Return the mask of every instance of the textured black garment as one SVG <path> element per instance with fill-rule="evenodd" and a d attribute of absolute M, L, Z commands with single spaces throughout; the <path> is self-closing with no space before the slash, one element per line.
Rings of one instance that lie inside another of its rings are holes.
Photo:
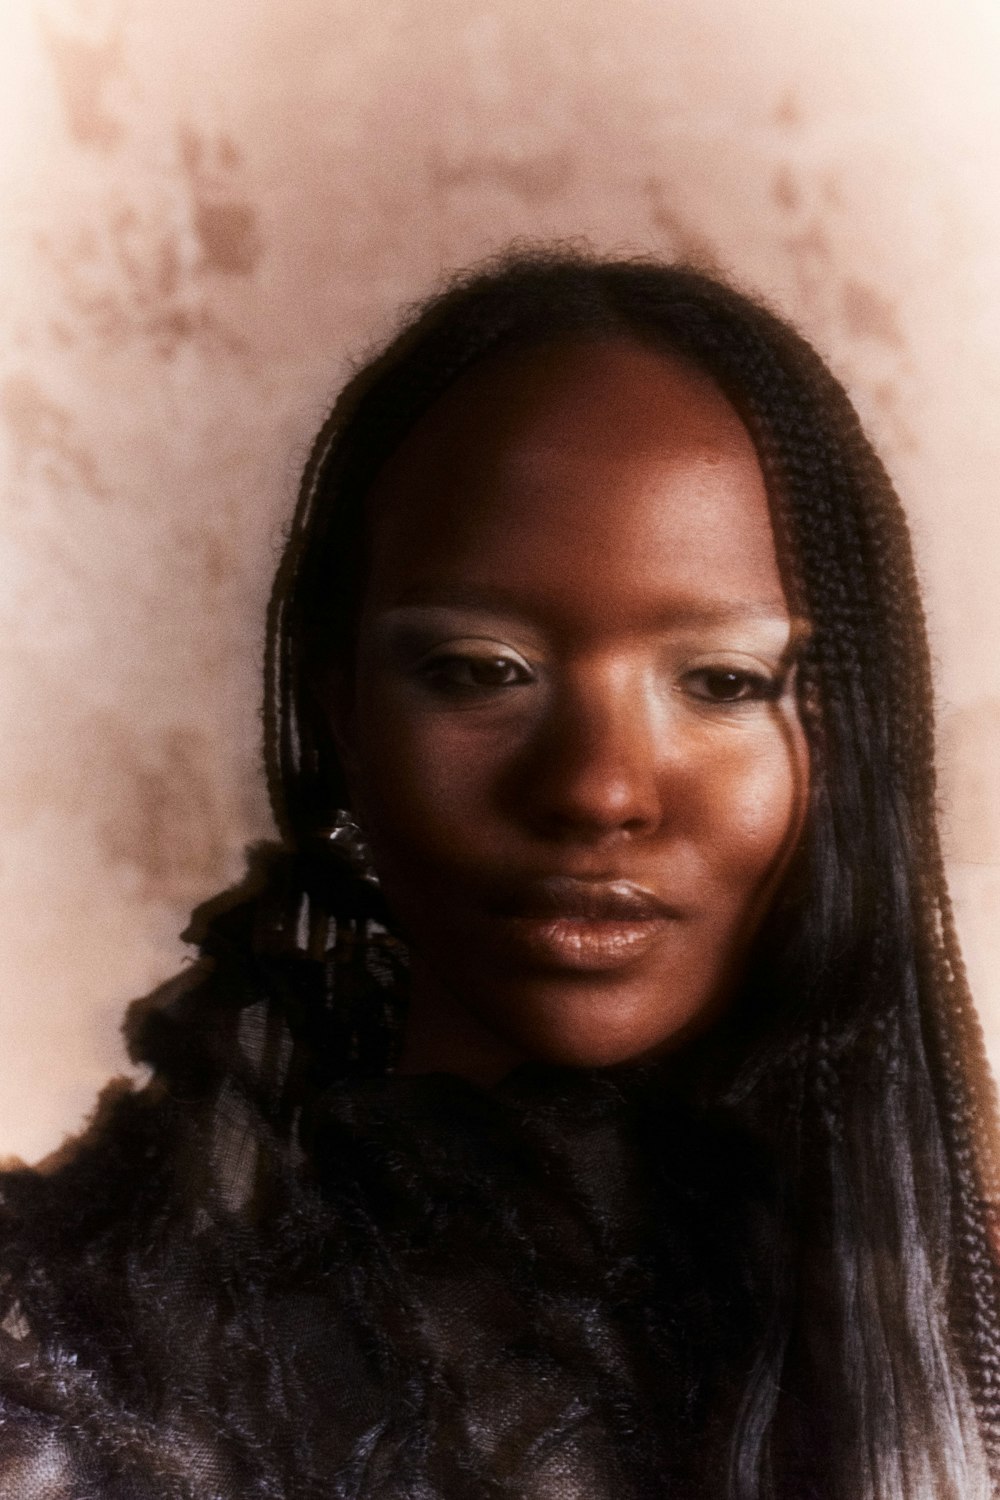
<path fill-rule="evenodd" d="M 145 1090 L 109 1092 L 94 1127 L 54 1170 L 4 1175 L 0 1388 L 0 1494 L 23 1500 L 319 1500 L 491 1500 L 617 1500 L 721 1495 L 739 1392 L 761 1333 L 763 1298 L 751 1271 L 769 1234 L 768 1175 L 757 1150 L 733 1128 L 686 1105 L 657 1068 L 578 1073 L 527 1066 L 490 1092 L 450 1077 L 358 1077 L 332 1056 L 317 1018 L 317 966 L 304 958 L 255 955 L 237 912 L 206 962 L 143 1013 L 141 1047 L 158 1068 Z"/>

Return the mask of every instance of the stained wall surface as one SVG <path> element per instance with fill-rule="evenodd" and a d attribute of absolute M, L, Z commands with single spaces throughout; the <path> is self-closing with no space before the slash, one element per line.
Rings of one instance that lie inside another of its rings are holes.
<path fill-rule="evenodd" d="M 258 757 L 259 667 L 265 597 L 305 447 L 346 370 L 391 328 L 395 312 L 453 269 L 517 238 L 584 237 L 606 249 L 648 249 L 722 265 L 801 324 L 845 379 L 909 506 L 926 586 L 940 690 L 945 812 L 952 877 L 971 969 L 993 1053 L 1000 1057 L 1000 347 L 1000 13 L 986 0 L 476 0 L 0 0 L 0 698 L 0 1150 L 37 1158 L 83 1119 L 104 1079 L 127 1067 L 118 1029 L 124 1006 L 184 962 L 179 933 L 191 906 L 241 874 L 244 844 L 271 831 Z"/>

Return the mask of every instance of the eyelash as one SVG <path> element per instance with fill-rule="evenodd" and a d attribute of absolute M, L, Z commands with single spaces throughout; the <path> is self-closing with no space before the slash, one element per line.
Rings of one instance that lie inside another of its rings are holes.
<path fill-rule="evenodd" d="M 757 702 L 773 702 L 781 696 L 784 686 L 783 676 L 773 677 L 743 668 L 721 668 L 702 667 L 686 673 L 682 680 L 695 697 L 709 705 L 726 706 Z M 705 687 L 714 681 L 717 686 L 724 681 L 736 687 L 731 695 L 718 695 L 710 690 L 701 692 L 693 691 L 692 684 L 699 681 Z"/>
<path fill-rule="evenodd" d="M 453 652 L 432 657 L 422 665 L 420 675 L 436 691 L 447 696 L 462 697 L 487 696 L 530 684 L 536 679 L 524 664 L 500 653 L 484 656 Z M 701 667 L 684 674 L 680 684 L 692 697 L 709 706 L 727 707 L 750 703 L 774 701 L 781 696 L 784 686 L 784 677 L 773 677 L 743 668 L 717 667 Z M 476 681 L 477 671 L 483 675 Z M 493 681 L 488 677 L 493 670 Z"/>
<path fill-rule="evenodd" d="M 422 665 L 420 676 L 438 691 L 446 695 L 459 696 L 485 695 L 530 684 L 534 679 L 528 668 L 512 658 L 501 654 L 479 656 L 455 652 L 442 654 L 431 658 Z M 512 669 L 516 676 L 514 680 L 477 682 L 474 677 L 477 668 L 485 672 L 497 667 Z M 468 675 L 468 680 L 462 682 L 459 675 L 464 670 Z"/>

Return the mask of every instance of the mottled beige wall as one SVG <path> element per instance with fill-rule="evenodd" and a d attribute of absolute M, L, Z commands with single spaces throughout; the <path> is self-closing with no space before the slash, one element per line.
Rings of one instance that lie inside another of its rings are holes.
<path fill-rule="evenodd" d="M 0 0 L 0 454 L 0 694 L 0 1148 L 37 1156 L 80 1120 L 105 1076 L 125 1066 L 117 1029 L 124 1003 L 176 969 L 187 908 L 240 873 L 242 845 L 270 828 L 257 762 L 259 658 L 264 598 L 304 447 L 345 370 L 440 273 L 518 237 L 587 236 L 602 246 L 714 258 L 801 323 L 847 381 L 911 507 L 928 593 L 940 680 L 952 866 L 971 965 L 995 1051 L 1000 1040 L 1000 526 L 995 497 L 1000 468 L 1000 193 L 1000 18 L 989 0 L 242 0 Z"/>

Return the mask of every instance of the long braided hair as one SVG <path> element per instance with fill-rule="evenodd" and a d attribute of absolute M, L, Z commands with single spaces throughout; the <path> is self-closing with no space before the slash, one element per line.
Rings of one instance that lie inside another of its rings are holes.
<path fill-rule="evenodd" d="M 610 260 L 558 250 L 513 254 L 461 278 L 416 311 L 386 350 L 357 373 L 340 397 L 313 448 L 271 606 L 266 705 L 267 759 L 274 807 L 287 842 L 304 854 L 347 795 L 314 683 L 334 657 L 349 663 L 366 572 L 365 498 L 380 467 L 431 404 L 470 367 L 498 351 L 569 335 L 586 341 L 623 335 L 688 359 L 712 377 L 738 410 L 754 441 L 765 474 L 789 601 L 813 627 L 798 671 L 800 706 L 812 763 L 810 817 L 798 864 L 760 944 L 734 1023 L 739 1055 L 714 1100 L 781 1143 L 785 1229 L 773 1246 L 769 1330 L 746 1377 L 729 1459 L 728 1500 L 812 1494 L 797 1480 L 822 1453 L 823 1494 L 860 1500 L 967 1499 L 1000 1492 L 1000 1288 L 994 1242 L 999 1201 L 993 1153 L 996 1104 L 953 925 L 936 825 L 931 672 L 916 575 L 901 505 L 844 391 L 806 340 L 758 303 L 698 271 L 643 260 Z M 356 892 L 339 914 L 356 940 L 377 913 Z"/>

